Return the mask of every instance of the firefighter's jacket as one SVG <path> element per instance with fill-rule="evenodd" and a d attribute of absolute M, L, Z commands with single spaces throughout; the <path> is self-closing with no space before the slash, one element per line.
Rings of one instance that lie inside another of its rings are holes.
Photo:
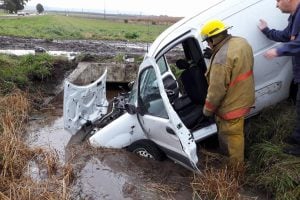
<path fill-rule="evenodd" d="M 254 61 L 252 48 L 245 39 L 238 37 L 234 37 L 229 35 L 213 49 L 210 65 L 205 74 L 209 85 L 205 104 L 203 111 L 205 115 L 212 115 L 213 112 L 218 116 L 226 120 L 233 119 L 246 115 L 250 110 L 251 106 L 253 106 L 255 99 L 255 90 L 253 72 L 253 63 Z"/>

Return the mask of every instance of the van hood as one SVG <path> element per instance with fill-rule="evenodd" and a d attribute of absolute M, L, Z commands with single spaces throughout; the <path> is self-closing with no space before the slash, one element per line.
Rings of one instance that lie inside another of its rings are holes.
<path fill-rule="evenodd" d="M 67 130 L 73 135 L 78 131 L 86 124 L 90 124 L 102 118 L 107 112 L 108 102 L 106 96 L 106 84 L 107 70 L 105 70 L 104 74 L 98 79 L 94 82 L 88 85 L 84 86 L 78 86 L 73 84 L 67 80 L 64 83 L 64 99 L 63 106 L 64 128 Z"/>

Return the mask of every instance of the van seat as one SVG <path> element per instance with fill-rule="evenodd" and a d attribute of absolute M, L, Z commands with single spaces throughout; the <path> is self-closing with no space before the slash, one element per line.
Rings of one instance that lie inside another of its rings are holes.
<path fill-rule="evenodd" d="M 183 86 L 186 94 L 177 99 L 173 102 L 173 106 L 176 111 L 186 127 L 190 129 L 194 127 L 199 121 L 203 119 L 203 115 L 202 111 L 206 96 L 207 92 L 207 84 L 206 79 L 203 72 L 201 68 L 193 64 L 191 66 L 187 61 L 183 59 L 176 60 L 176 66 L 180 69 L 184 69 L 180 77 Z"/>
<path fill-rule="evenodd" d="M 184 95 L 179 98 L 175 99 L 175 100 L 173 103 L 174 110 L 175 110 L 180 118 L 187 128 L 191 129 L 192 128 L 199 122 L 199 120 L 203 118 L 203 114 L 202 112 L 203 106 L 194 104 L 191 100 L 187 95 Z"/>
<path fill-rule="evenodd" d="M 208 84 L 205 75 L 205 67 L 203 66 L 198 66 L 194 63 L 190 64 L 185 60 L 184 59 L 180 59 L 176 61 L 176 66 L 180 69 L 184 69 L 184 70 L 180 76 L 181 81 L 183 85 L 184 89 L 187 94 L 195 104 L 204 105 L 207 93 Z"/>

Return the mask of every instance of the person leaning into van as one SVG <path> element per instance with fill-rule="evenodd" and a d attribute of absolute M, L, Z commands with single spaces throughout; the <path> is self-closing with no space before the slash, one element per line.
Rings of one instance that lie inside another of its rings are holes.
<path fill-rule="evenodd" d="M 296 111 L 297 115 L 296 122 L 296 126 L 292 134 L 284 140 L 286 142 L 290 144 L 296 144 L 292 147 L 287 147 L 283 150 L 289 154 L 300 155 L 300 0 L 277 0 L 276 6 L 284 13 L 289 13 L 288 24 L 286 28 L 282 30 L 269 29 L 266 21 L 261 19 L 259 23 L 258 28 L 270 39 L 279 42 L 285 42 L 281 46 L 277 48 L 273 48 L 269 50 L 264 54 L 266 58 L 271 59 L 275 57 L 282 56 L 292 56 L 293 68 L 294 81 L 297 85 L 298 89 L 296 100 Z"/>
<path fill-rule="evenodd" d="M 253 71 L 253 67 L 254 61 L 252 48 L 244 38 L 232 36 L 226 31 L 232 27 L 227 27 L 221 20 L 211 20 L 204 24 L 201 30 L 201 36 L 203 40 L 207 42 L 208 46 L 212 49 L 212 54 L 209 66 L 205 75 L 208 82 L 208 91 L 205 104 L 203 110 L 204 116 L 211 116 L 215 114 L 217 123 L 220 148 L 229 158 L 229 164 L 233 164 L 242 163 L 244 160 L 244 116 L 249 113 L 251 106 L 253 106 L 255 99 L 255 95 Z"/>

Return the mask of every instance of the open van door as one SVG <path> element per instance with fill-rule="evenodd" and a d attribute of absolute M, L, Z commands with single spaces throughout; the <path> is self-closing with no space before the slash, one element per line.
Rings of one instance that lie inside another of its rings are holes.
<path fill-rule="evenodd" d="M 64 84 L 64 101 L 63 106 L 64 128 L 67 130 L 73 135 L 80 130 L 82 126 L 86 124 L 90 124 L 101 118 L 101 117 L 107 113 L 108 102 L 106 98 L 106 83 L 107 69 L 104 73 L 100 78 L 94 82 L 88 85 L 84 86 L 78 86 L 73 84 L 66 80 Z"/>
<path fill-rule="evenodd" d="M 139 122 L 147 138 L 153 141 L 166 153 L 168 157 L 185 166 L 194 170 L 198 170 L 197 165 L 198 159 L 196 151 L 197 151 L 197 147 L 192 135 L 177 115 L 169 101 L 168 97 L 163 84 L 161 73 L 158 66 L 153 58 L 146 58 L 141 65 L 138 78 L 138 95 L 137 102 L 138 112 L 137 114 Z"/>

